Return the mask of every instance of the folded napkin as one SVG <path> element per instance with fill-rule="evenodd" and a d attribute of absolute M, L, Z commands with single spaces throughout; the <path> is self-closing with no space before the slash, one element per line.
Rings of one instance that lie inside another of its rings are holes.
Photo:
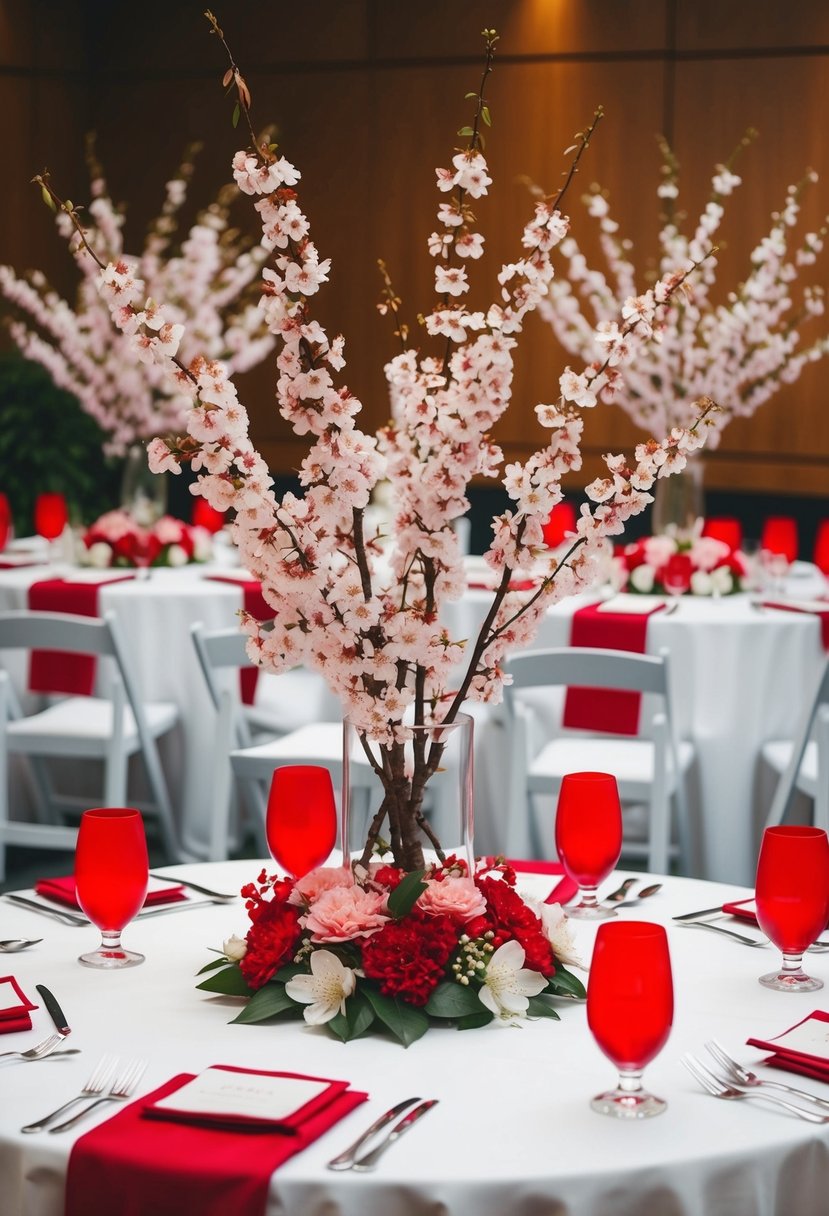
<path fill-rule="evenodd" d="M 72 875 L 63 877 L 50 877 L 37 880 L 34 885 L 34 889 L 37 894 L 54 901 L 75 908 L 79 908 L 75 892 L 75 879 Z M 144 906 L 185 901 L 188 897 L 183 885 L 160 881 L 150 878 Z"/>
<path fill-rule="evenodd" d="M 752 1038 L 747 1039 L 748 1044 L 774 1053 L 764 1063 L 774 1067 L 806 1075 L 818 1080 L 829 1081 L 829 1013 L 822 1011 L 814 1011 L 795 1025 L 774 1038 L 767 1040 Z"/>
<path fill-rule="evenodd" d="M 263 597 L 260 581 L 254 578 L 246 571 L 240 571 L 235 574 L 218 575 L 214 574 L 206 576 L 212 581 L 224 582 L 241 587 L 243 594 L 243 604 L 244 610 L 259 621 L 272 620 L 275 614 L 274 610 Z M 243 703 L 250 706 L 254 703 L 259 672 L 257 667 L 247 667 L 240 670 L 240 690 Z"/>
<path fill-rule="evenodd" d="M 565 904 L 577 894 L 579 888 L 577 883 L 565 874 L 563 864 L 557 861 L 534 859 L 505 859 L 506 863 L 517 873 L 521 873 L 562 876 L 559 882 L 554 885 L 544 902 Z M 491 865 L 495 859 L 490 857 L 486 859 Z"/>
<path fill-rule="evenodd" d="M 207 1119 L 213 1103 L 195 1098 L 190 1085 L 197 1079 L 190 1074 L 178 1075 L 145 1097 L 129 1105 L 76 1141 L 68 1163 L 64 1216 L 86 1216 L 99 1210 L 100 1196 L 107 1195 L 107 1216 L 183 1216 L 184 1212 L 207 1216 L 264 1216 L 271 1175 L 278 1166 L 311 1144 L 367 1098 L 367 1094 L 349 1089 L 347 1084 L 315 1077 L 218 1066 L 207 1070 L 215 1087 L 216 1073 L 225 1072 L 242 1078 L 260 1106 L 257 1078 L 285 1078 L 294 1093 L 298 1082 L 308 1082 L 310 1097 L 299 1097 L 300 1105 L 284 1112 L 275 1120 L 233 1115 L 227 1101 L 221 1105 L 217 1121 Z M 278 1096 L 272 1088 L 267 1101 L 278 1102 Z"/>
<path fill-rule="evenodd" d="M 821 625 L 822 641 L 825 650 L 829 650 L 829 599 L 772 601 L 763 599 L 761 603 L 763 607 L 781 610 L 810 614 L 818 616 Z"/>
<path fill-rule="evenodd" d="M 0 977 L 0 1033 L 7 1033 L 24 1030 L 29 1030 L 33 1027 L 29 1011 L 39 1007 L 30 1001 L 22 992 L 15 978 L 11 976 Z"/>
<path fill-rule="evenodd" d="M 67 652 L 42 650 L 30 652 L 29 690 L 33 692 L 89 696 L 93 692 L 96 668 L 95 656 Z M 34 611 L 60 612 L 93 617 L 98 617 L 98 593 L 101 585 L 130 579 L 132 575 L 107 575 L 93 582 L 85 581 L 78 582 L 57 578 L 34 582 L 28 589 L 28 607 Z"/>
<path fill-rule="evenodd" d="M 524 591 L 538 588 L 540 585 L 540 581 L 535 579 L 528 578 L 524 579 L 511 579 L 508 586 L 508 591 Z M 474 578 L 467 581 L 467 587 L 471 590 L 480 590 L 495 591 L 498 584 L 498 578 L 487 580 Z"/>
<path fill-rule="evenodd" d="M 729 915 L 757 924 L 756 907 L 754 897 L 742 900 L 728 902 L 722 905 L 722 911 Z"/>
<path fill-rule="evenodd" d="M 574 613 L 571 626 L 570 646 L 605 648 L 641 653 L 646 651 L 648 621 L 651 615 L 666 608 L 665 600 L 650 604 L 646 611 L 612 611 L 607 605 L 613 601 L 585 606 Z M 570 728 L 633 735 L 638 733 L 641 702 L 641 693 L 608 689 L 569 687 L 565 699 L 563 725 Z"/>

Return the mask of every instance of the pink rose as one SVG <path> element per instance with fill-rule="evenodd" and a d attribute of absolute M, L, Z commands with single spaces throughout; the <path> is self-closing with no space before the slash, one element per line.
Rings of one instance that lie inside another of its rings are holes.
<path fill-rule="evenodd" d="M 355 885 L 349 888 L 336 886 L 322 893 L 303 920 L 314 942 L 331 942 L 346 941 L 359 937 L 367 937 L 378 931 L 391 919 L 386 911 L 386 894 L 367 891 Z"/>
<path fill-rule="evenodd" d="M 428 915 L 434 916 L 443 915 L 454 916 L 465 922 L 485 914 L 487 906 L 484 896 L 471 879 L 464 876 L 451 876 L 438 881 L 433 880 L 428 882 L 425 890 L 418 899 L 417 907 Z"/>
<path fill-rule="evenodd" d="M 701 537 L 695 540 L 690 551 L 690 556 L 695 566 L 701 570 L 709 572 L 721 564 L 727 561 L 730 555 L 730 549 L 724 542 L 712 537 Z"/>
<path fill-rule="evenodd" d="M 340 867 L 318 867 L 296 881 L 289 897 L 289 903 L 299 906 L 314 904 L 324 892 L 332 889 L 354 887 L 354 878 L 351 870 Z"/>

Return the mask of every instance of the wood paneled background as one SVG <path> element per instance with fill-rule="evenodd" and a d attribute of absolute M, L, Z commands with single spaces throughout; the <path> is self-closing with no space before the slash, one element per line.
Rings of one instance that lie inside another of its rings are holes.
<path fill-rule="evenodd" d="M 489 253 L 474 269 L 482 299 L 492 298 L 497 267 L 518 253 L 520 229 L 530 207 L 523 175 L 552 190 L 566 165 L 563 151 L 601 103 L 607 111 L 568 206 L 581 242 L 590 248 L 579 196 L 594 179 L 608 188 L 614 212 L 644 268 L 656 251 L 657 133 L 668 135 L 682 163 L 682 203 L 693 217 L 706 197 L 713 165 L 725 159 L 748 126 L 761 134 L 739 163 L 745 182 L 728 207 L 719 279 L 724 286 L 736 285 L 788 184 L 812 166 L 823 178 L 807 199 L 805 215 L 814 226 L 829 209 L 829 147 L 825 138 L 829 79 L 829 4 L 822 0 L 600 0 L 322 0 L 290 7 L 276 0 L 238 0 L 217 12 L 253 91 L 255 124 L 276 123 L 283 150 L 303 171 L 302 197 L 321 256 L 332 256 L 335 272 L 320 298 L 320 318 L 347 334 L 348 384 L 363 400 L 372 427 L 387 417 L 382 361 L 395 350 L 389 326 L 376 312 L 378 256 L 386 259 L 410 320 L 431 305 L 431 262 L 423 246 L 435 213 L 434 166 L 447 163 L 480 74 L 482 25 L 495 26 L 502 36 L 488 92 L 495 121 L 487 149 L 495 184 L 478 210 Z M 137 243 L 187 140 L 205 141 L 194 190 L 204 199 L 225 180 L 238 141 L 219 82 L 225 67 L 220 45 L 208 35 L 200 1 L 0 0 L 0 113 L 5 181 L 0 199 L 0 262 L 43 269 L 62 290 L 72 291 L 73 269 L 29 178 L 46 165 L 59 192 L 81 202 L 87 195 L 82 136 L 94 128 L 114 195 L 129 201 L 127 232 Z M 709 489 L 820 498 L 829 492 L 829 419 L 826 363 L 815 365 L 748 421 L 732 424 L 706 464 Z M 536 445 L 535 402 L 552 398 L 565 357 L 544 325 L 534 317 L 528 326 L 517 362 L 514 402 L 498 436 L 509 455 L 527 455 Z M 244 376 L 240 389 L 254 420 L 254 437 L 276 473 L 294 470 L 306 449 L 280 421 L 273 404 L 273 369 L 270 365 Z M 599 453 L 633 443 L 638 436 L 621 411 L 608 405 L 589 416 L 584 480 L 596 475 Z"/>

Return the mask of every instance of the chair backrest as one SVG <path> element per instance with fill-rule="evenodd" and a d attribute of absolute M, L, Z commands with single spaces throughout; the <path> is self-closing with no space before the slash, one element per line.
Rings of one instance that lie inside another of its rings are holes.
<path fill-rule="evenodd" d="M 252 736 L 248 725 L 239 709 L 238 693 L 232 697 L 216 674 L 224 670 L 236 670 L 255 666 L 248 656 L 246 648 L 247 637 L 238 626 L 208 631 L 200 621 L 191 625 L 191 634 L 197 656 L 211 700 L 217 713 L 231 714 L 233 734 L 239 747 L 249 747 L 252 743 Z M 223 697 L 226 693 L 227 704 L 223 706 Z"/>
<path fill-rule="evenodd" d="M 0 650 L 45 649 L 93 655 L 115 655 L 115 648 L 109 621 L 101 618 L 50 612 L 34 612 L 26 610 L 0 612 Z"/>
<path fill-rule="evenodd" d="M 829 780 L 829 756 L 822 754 L 826 752 L 825 737 L 829 730 L 825 719 L 829 710 L 829 656 L 827 656 L 817 674 L 792 743 L 792 750 L 788 765 L 779 778 L 765 826 L 769 827 L 782 823 L 789 809 L 790 803 L 797 789 L 797 779 L 805 751 L 816 724 L 822 728 L 818 740 L 818 780 L 825 787 Z M 829 792 L 819 787 L 816 799 L 815 821 L 818 826 L 829 828 L 829 823 L 817 822 L 821 818 L 827 818 L 826 809 L 829 804 Z"/>
<path fill-rule="evenodd" d="M 515 690 L 522 688 L 560 686 L 564 685 L 594 688 L 605 688 L 654 694 L 668 698 L 668 663 L 666 654 L 655 656 L 609 649 L 581 647 L 567 647 L 525 652 L 511 657 L 506 664 L 506 671 L 513 676 L 513 684 L 505 686 L 507 706 L 511 708 Z"/>

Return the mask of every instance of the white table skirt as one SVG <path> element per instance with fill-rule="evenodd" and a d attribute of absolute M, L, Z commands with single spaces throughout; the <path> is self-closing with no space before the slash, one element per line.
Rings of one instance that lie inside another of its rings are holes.
<path fill-rule="evenodd" d="M 759 753 L 765 741 L 792 737 L 799 723 L 805 696 L 823 656 L 819 621 L 815 615 L 753 608 L 750 597 L 742 594 L 715 600 L 684 596 L 672 613 L 654 615 L 648 623 L 647 652 L 657 654 L 664 648 L 670 655 L 675 720 L 679 735 L 695 743 L 697 762 L 689 783 L 693 855 L 691 873 L 720 881 L 752 883 L 760 834 L 774 789 L 773 778 L 763 770 Z M 524 810 L 507 804 L 507 735 L 502 711 L 476 707 L 476 843 L 479 852 L 503 850 L 507 816 Z M 569 646 L 572 614 L 579 605 L 595 601 L 595 595 L 561 602 L 546 613 L 533 648 Z M 470 591 L 460 603 L 452 606 L 446 619 L 455 636 L 474 638 L 491 600 L 488 592 Z M 532 695 L 541 731 L 554 731 L 562 701 L 542 698 Z M 518 833 L 512 833 L 512 852 L 525 854 L 527 846 Z"/>
<path fill-rule="evenodd" d="M 824 992 L 797 998 L 761 988 L 756 977 L 776 962 L 775 949 L 753 950 L 703 931 L 670 926 L 669 916 L 714 905 L 739 893 L 732 887 L 669 877 L 658 897 L 619 915 L 668 923 L 675 984 L 675 1024 L 667 1046 L 646 1071 L 646 1083 L 670 1104 L 661 1117 L 629 1126 L 592 1113 L 588 1098 L 614 1082 L 614 1069 L 591 1040 L 583 1005 L 560 1003 L 561 1023 L 541 1020 L 513 1028 L 499 1023 L 471 1033 L 437 1028 L 406 1050 L 386 1037 L 367 1037 L 345 1045 L 299 1022 L 262 1026 L 227 1025 L 239 1002 L 195 991 L 195 972 L 227 935 L 246 931 L 244 905 L 208 907 L 132 923 L 124 941 L 148 956 L 144 966 L 103 975 L 80 967 L 75 956 L 95 943 L 95 930 L 62 926 L 0 900 L 0 937 L 44 935 L 44 944 L 4 960 L 27 994 L 36 999 L 35 982 L 47 983 L 65 1008 L 79 1056 L 35 1064 L 0 1064 L 0 1206 L 4 1216 L 61 1216 L 67 1156 L 75 1137 L 111 1112 L 97 1113 L 78 1129 L 57 1136 L 20 1134 L 18 1127 L 45 1114 L 79 1090 L 103 1052 L 143 1056 L 150 1062 L 138 1094 L 149 1092 L 174 1074 L 218 1063 L 269 1069 L 295 1069 L 348 1081 L 370 1093 L 370 1100 L 273 1175 L 267 1216 L 596 1216 L 825 1216 L 829 1171 L 829 1128 L 807 1124 L 759 1102 L 727 1103 L 705 1096 L 681 1066 L 678 1057 L 715 1036 L 739 1059 L 755 1063 L 759 1053 L 745 1046 L 747 1036 L 774 1036 L 814 1009 L 828 1006 Z M 386 1156 L 374 1175 L 332 1174 L 324 1165 L 390 1104 L 413 1095 L 438 1098 L 441 1103 Z M 181 874 L 230 891 L 259 872 L 256 861 L 181 868 Z M 33 1012 L 33 1031 L 3 1036 L 1 1050 L 30 1047 L 53 1029 L 43 1008 Z M 581 922 L 575 929 L 584 956 L 589 957 L 595 928 Z M 829 982 L 829 955 L 812 955 L 809 970 Z M 551 880 L 523 876 L 522 887 L 544 895 Z M 803 1081 L 807 1087 L 829 1098 L 829 1086 Z"/>

